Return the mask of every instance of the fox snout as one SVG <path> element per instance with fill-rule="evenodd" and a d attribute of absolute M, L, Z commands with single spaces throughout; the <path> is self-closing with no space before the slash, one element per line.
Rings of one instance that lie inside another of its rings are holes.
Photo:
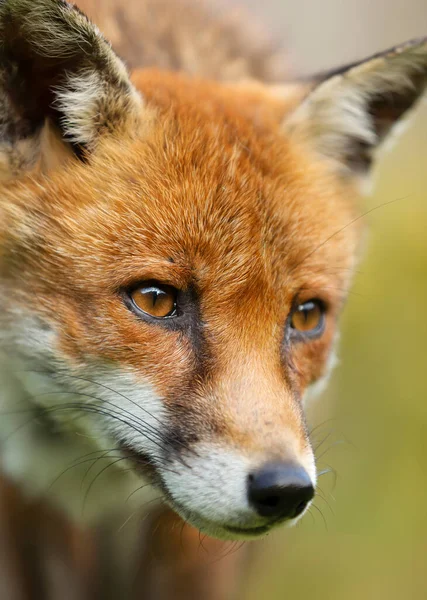
<path fill-rule="evenodd" d="M 314 458 L 304 423 L 304 417 L 300 399 L 288 389 L 285 382 L 273 368 L 269 376 L 255 365 L 241 369 L 236 363 L 216 385 L 216 393 L 201 386 L 192 399 L 187 398 L 185 413 L 177 417 L 175 404 L 171 411 L 170 436 L 174 451 L 169 454 L 165 466 L 157 466 L 166 496 L 173 507 L 186 519 L 208 534 L 227 539 L 239 537 L 248 538 L 260 536 L 284 521 L 293 521 L 302 515 L 313 498 L 316 482 L 316 472 Z"/>
<path fill-rule="evenodd" d="M 290 460 L 285 457 L 280 461 L 270 462 L 263 458 L 246 456 L 241 452 L 216 445 L 206 445 L 198 448 L 194 457 L 181 462 L 176 460 L 163 476 L 169 500 L 173 507 L 184 517 L 206 533 L 222 538 L 252 538 L 266 533 L 273 527 L 286 521 L 293 522 L 303 514 L 314 497 L 315 487 L 315 479 L 314 470 L 304 466 L 304 460 Z"/>

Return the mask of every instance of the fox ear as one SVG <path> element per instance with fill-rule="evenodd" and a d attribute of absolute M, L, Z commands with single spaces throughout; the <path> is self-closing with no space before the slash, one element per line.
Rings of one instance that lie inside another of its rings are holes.
<path fill-rule="evenodd" d="M 385 52 L 360 63 L 354 64 L 319 78 L 314 82 L 311 90 L 300 104 L 286 119 L 285 128 L 288 133 L 296 133 L 312 145 L 319 155 L 327 159 L 342 175 L 366 175 L 370 169 L 375 150 L 387 137 L 395 125 L 414 105 L 423 93 L 427 83 L 427 38 L 412 42 Z"/>
<path fill-rule="evenodd" d="M 59 133 L 60 139 L 77 154 L 82 155 L 94 148 L 99 137 L 105 131 L 111 131 L 124 126 L 140 109 L 141 99 L 133 87 L 123 64 L 97 29 L 77 8 L 63 0 L 0 0 L 0 178 L 14 177 L 35 164 L 42 154 L 46 127 Z"/>

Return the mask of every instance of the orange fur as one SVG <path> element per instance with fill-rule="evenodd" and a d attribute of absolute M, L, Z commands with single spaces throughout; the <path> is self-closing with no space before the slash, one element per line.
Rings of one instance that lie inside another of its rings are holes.
<path fill-rule="evenodd" d="M 307 385 L 321 376 L 335 328 L 335 320 L 348 288 L 359 228 L 345 228 L 355 215 L 351 189 L 334 180 L 325 169 L 280 135 L 271 123 L 254 125 L 244 112 L 253 110 L 251 99 L 245 106 L 245 90 L 229 92 L 220 85 L 160 72 L 142 71 L 134 75 L 134 82 L 155 114 L 142 140 L 105 140 L 90 166 L 76 164 L 46 180 L 9 192 L 10 204 L 15 212 L 21 200 L 23 215 L 7 233 L 8 243 L 20 258 L 13 281 L 14 296 L 44 317 L 59 334 L 61 350 L 77 363 L 89 356 L 98 356 L 131 366 L 150 379 L 165 398 L 189 392 L 198 385 L 193 376 L 193 356 L 187 340 L 178 334 L 137 322 L 123 304 L 116 290 L 135 280 L 156 279 L 183 288 L 195 284 L 202 299 L 201 308 L 212 353 L 213 369 L 207 395 L 216 398 L 213 420 L 221 419 L 221 427 L 241 445 L 243 435 L 262 445 L 263 436 L 293 428 L 305 440 L 300 417 L 282 403 L 286 387 L 296 386 L 300 396 Z M 319 341 L 294 348 L 294 376 L 283 371 L 279 349 L 283 324 L 296 296 L 301 302 L 313 297 L 323 298 L 330 308 L 327 332 Z M 233 427 L 234 411 L 248 415 L 243 425 Z M 243 388 L 229 393 L 239 371 Z M 269 428 L 255 416 L 261 407 Z M 205 414 L 211 410 L 205 398 L 200 409 Z M 232 398 L 242 399 L 236 406 L 228 406 Z M 198 389 L 196 396 L 206 398 Z"/>

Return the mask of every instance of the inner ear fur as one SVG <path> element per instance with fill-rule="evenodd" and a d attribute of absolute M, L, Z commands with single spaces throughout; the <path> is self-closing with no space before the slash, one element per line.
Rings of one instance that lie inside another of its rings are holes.
<path fill-rule="evenodd" d="M 4 178 L 16 176 L 34 165 L 43 151 L 43 146 L 55 130 L 73 152 L 81 156 L 95 147 L 98 137 L 104 132 L 123 127 L 130 117 L 137 112 L 141 104 L 140 96 L 131 84 L 125 67 L 98 30 L 76 7 L 63 0 L 3 0 L 0 5 L 0 174 Z"/>
<path fill-rule="evenodd" d="M 415 105 L 424 92 L 427 84 L 427 38 L 412 41 L 362 61 L 323 75 L 313 79 L 311 91 L 292 113 L 285 118 L 284 127 L 287 134 L 296 134 L 306 142 L 322 157 L 328 160 L 335 169 L 345 176 L 366 175 L 370 170 L 376 149 L 390 134 L 394 127 Z"/>

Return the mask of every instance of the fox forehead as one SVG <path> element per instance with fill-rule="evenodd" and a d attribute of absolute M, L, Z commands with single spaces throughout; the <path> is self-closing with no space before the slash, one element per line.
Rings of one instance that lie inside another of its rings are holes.
<path fill-rule="evenodd" d="M 43 266 L 43 257 L 51 253 L 49 270 L 41 280 L 62 280 L 79 272 L 79 281 L 74 279 L 73 286 L 82 285 L 87 290 L 100 284 L 115 286 L 140 278 L 156 278 L 183 288 L 196 276 L 200 288 L 229 284 L 231 290 L 243 281 L 263 279 L 265 285 L 286 286 L 290 289 L 319 280 L 324 286 L 331 277 L 340 281 L 344 290 L 347 277 L 345 269 L 351 269 L 358 230 L 353 227 L 339 233 L 353 218 L 355 210 L 351 189 L 329 174 L 320 162 L 309 156 L 283 135 L 275 121 L 266 118 L 254 119 L 258 109 L 250 96 L 244 110 L 245 92 L 227 91 L 226 86 L 189 79 L 175 74 L 144 72 L 134 78 L 145 100 L 141 131 L 129 136 L 104 140 L 88 165 L 74 164 L 35 188 L 34 199 L 26 197 L 24 221 L 30 219 L 31 255 L 37 269 Z M 326 273 L 326 265 L 336 270 Z M 322 243 L 330 236 L 334 237 L 326 244 Z M 89 267 L 90 279 L 84 276 Z"/>

